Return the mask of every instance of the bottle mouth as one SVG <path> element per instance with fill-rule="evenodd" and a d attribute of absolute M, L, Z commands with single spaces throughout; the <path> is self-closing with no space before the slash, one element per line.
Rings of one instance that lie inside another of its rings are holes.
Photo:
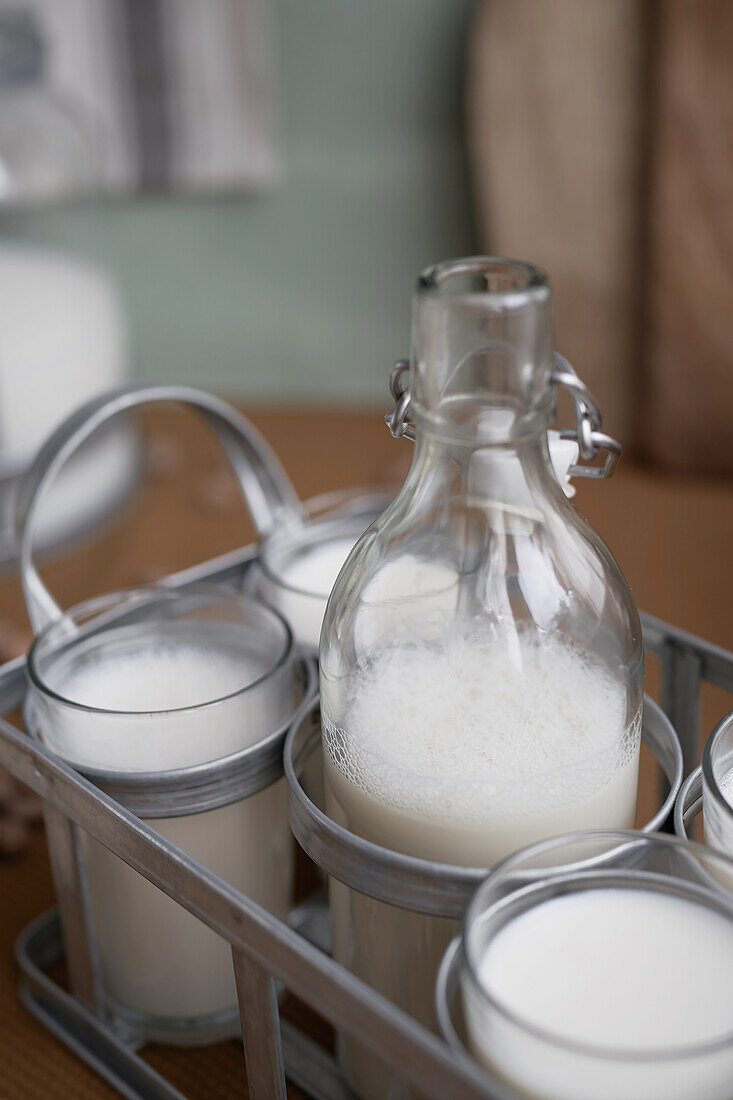
<path fill-rule="evenodd" d="M 508 442 L 546 427 L 553 415 L 554 401 L 551 379 L 553 345 L 550 284 L 545 273 L 530 263 L 501 257 L 468 257 L 442 262 L 421 272 L 414 297 L 410 386 L 413 418 L 447 439 L 466 441 Z"/>
<path fill-rule="evenodd" d="M 545 301 L 550 295 L 549 278 L 542 269 L 527 262 L 506 258 L 490 257 L 473 257 L 444 261 L 423 270 L 417 279 L 417 293 L 449 298 L 480 301 L 483 308 L 515 309 L 525 306 L 531 302 Z"/>

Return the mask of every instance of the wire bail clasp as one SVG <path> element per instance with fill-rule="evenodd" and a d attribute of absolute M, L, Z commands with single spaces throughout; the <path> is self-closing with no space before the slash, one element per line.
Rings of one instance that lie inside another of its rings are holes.
<path fill-rule="evenodd" d="M 390 373 L 389 388 L 395 403 L 394 409 L 385 415 L 384 419 L 393 437 L 397 438 L 406 437 L 414 442 L 415 436 L 415 428 L 409 419 L 410 393 L 407 384 L 407 376 L 409 372 L 410 362 L 408 358 L 401 358 L 396 361 Z"/>
<path fill-rule="evenodd" d="M 577 429 L 565 429 L 560 431 L 561 438 L 577 441 L 582 462 L 571 466 L 568 471 L 569 477 L 582 477 L 605 479 L 612 476 L 623 448 L 619 442 L 601 431 L 602 419 L 600 408 L 587 387 L 580 379 L 571 365 L 559 352 L 555 352 L 553 358 L 554 368 L 549 378 L 552 384 L 565 387 L 569 392 L 574 404 L 577 424 Z M 603 465 L 593 466 L 584 464 L 592 461 L 602 449 L 607 452 Z"/>

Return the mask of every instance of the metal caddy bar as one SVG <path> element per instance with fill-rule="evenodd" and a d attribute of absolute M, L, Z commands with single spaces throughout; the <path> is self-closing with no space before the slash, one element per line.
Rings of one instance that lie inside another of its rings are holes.
<path fill-rule="evenodd" d="M 641 613 L 645 651 L 659 657 L 661 665 L 661 705 L 677 732 L 683 751 L 685 776 L 689 773 L 698 763 L 699 703 L 701 682 L 705 682 L 733 693 L 733 653 L 679 629 L 650 615 Z"/>
<path fill-rule="evenodd" d="M 81 827 L 230 943 L 234 954 L 242 1022 L 246 1027 L 245 1055 L 250 1096 L 259 1098 L 283 1096 L 285 1075 L 322 1100 L 346 1100 L 350 1095 L 329 1055 L 280 1017 L 273 981 L 279 981 L 322 1017 L 360 1042 L 424 1094 L 437 1099 L 456 1094 L 471 1100 L 510 1100 L 512 1092 L 471 1063 L 325 955 L 301 933 L 276 919 L 173 845 L 41 745 L 0 718 L 0 763 L 42 797 L 75 841 Z M 94 963 L 89 943 L 85 960 L 68 959 L 76 997 L 62 991 L 41 971 L 60 951 L 59 921 L 46 918 L 27 929 L 18 941 L 18 957 L 25 976 L 20 996 L 40 1020 L 130 1100 L 182 1100 L 181 1094 L 137 1056 L 135 1036 L 116 1034 L 99 1013 L 94 981 Z M 692 712 L 702 681 L 733 690 L 733 655 L 649 616 L 642 616 L 647 650 L 663 656 L 672 649 L 696 660 L 696 676 L 686 680 L 678 696 Z M 174 588 L 208 579 L 242 586 L 256 554 L 251 548 L 224 556 L 166 579 Z M 5 714 L 22 703 L 25 687 L 25 662 L 20 658 L 0 670 L 0 713 Z M 694 684 L 695 698 L 688 696 Z"/>

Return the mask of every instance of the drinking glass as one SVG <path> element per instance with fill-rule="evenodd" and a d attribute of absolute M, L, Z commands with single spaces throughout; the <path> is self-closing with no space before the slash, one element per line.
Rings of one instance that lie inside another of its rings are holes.
<path fill-rule="evenodd" d="M 200 584 L 179 591 L 162 587 L 121 592 L 88 601 L 67 612 L 39 635 L 28 654 L 27 729 L 104 789 L 125 801 L 166 838 L 281 919 L 291 904 L 293 851 L 287 820 L 285 782 L 278 777 L 254 793 L 248 793 L 241 769 L 257 748 L 271 752 L 273 776 L 280 774 L 282 731 L 301 701 L 304 689 L 289 627 L 278 613 L 249 596 L 216 585 Z M 104 995 L 111 1012 L 148 1038 L 183 1043 L 208 1041 L 238 1031 L 237 1001 L 230 945 L 88 835 L 83 835 L 82 852 L 92 927 Z"/>
<path fill-rule="evenodd" d="M 668 836 L 615 831 L 571 835 L 538 843 L 505 860 L 485 880 L 467 909 L 461 941 L 448 951 L 438 979 L 436 1005 L 443 1033 L 455 1048 L 469 1051 L 489 1072 L 535 1100 L 658 1100 L 729 1099 L 733 1064 L 733 861 L 705 847 Z M 452 1002 L 459 989 L 466 1045 L 460 1038 Z"/>

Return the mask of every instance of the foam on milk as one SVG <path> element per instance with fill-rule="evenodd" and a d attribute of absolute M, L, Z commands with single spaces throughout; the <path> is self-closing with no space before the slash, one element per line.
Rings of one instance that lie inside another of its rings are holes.
<path fill-rule="evenodd" d="M 41 737 L 51 748 L 76 764 L 115 770 L 152 771 L 190 766 L 233 753 L 257 741 L 284 721 L 288 690 L 283 681 L 283 700 L 279 702 L 272 691 L 279 674 L 258 683 L 272 667 L 272 660 L 235 646 L 210 642 L 176 644 L 172 623 L 163 640 L 141 641 L 138 627 L 128 638 L 125 628 L 110 632 L 101 654 L 97 647 L 81 660 L 70 651 L 71 660 L 62 657 L 49 663 L 44 673 L 45 684 L 64 699 L 90 710 L 55 707 L 53 719 L 42 722 Z M 204 715 L 197 707 L 212 703 Z"/>
<path fill-rule="evenodd" d="M 337 723 L 329 712 L 324 715 L 325 740 L 330 761 L 354 787 L 378 801 L 409 812 L 454 821 L 509 821 L 534 816 L 593 796 L 637 757 L 640 719 L 627 726 L 625 689 L 606 669 L 576 647 L 548 635 L 541 643 L 516 635 L 513 650 L 498 640 L 476 641 L 458 637 L 439 645 L 398 646 L 380 651 L 350 686 L 348 708 Z"/>
<path fill-rule="evenodd" d="M 210 650 L 192 645 L 180 647 L 163 644 L 142 646 L 137 652 L 97 658 L 75 667 L 59 686 L 68 700 L 86 706 L 121 712 L 145 713 L 189 707 L 213 701 L 241 690 L 265 672 L 265 662 L 222 657 L 219 653 L 213 659 Z"/>

